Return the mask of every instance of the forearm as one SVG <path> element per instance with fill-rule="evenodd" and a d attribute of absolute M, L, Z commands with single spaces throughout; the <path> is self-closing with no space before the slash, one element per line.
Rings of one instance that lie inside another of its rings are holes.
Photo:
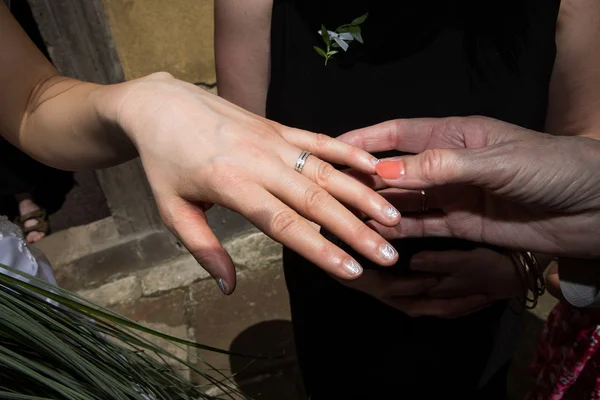
<path fill-rule="evenodd" d="M 557 54 L 549 91 L 549 104 L 545 131 L 557 135 L 582 136 L 596 139 L 600 139 L 600 87 L 596 83 L 600 78 L 600 43 L 597 39 L 600 34 L 600 2 L 593 0 L 562 0 L 556 37 Z"/>
<path fill-rule="evenodd" d="M 220 96 L 258 115 L 265 116 L 267 94 L 270 77 L 270 39 L 271 17 L 273 4 L 273 0 L 219 0 L 215 5 L 215 53 L 218 90 Z"/>
<path fill-rule="evenodd" d="M 61 77 L 52 65 L 38 50 L 1 2 L 0 4 L 0 135 L 33 157 L 52 166 L 65 169 L 81 169 L 105 167 L 125 160 L 136 155 L 131 145 L 116 124 L 117 106 L 128 84 L 109 86 L 101 86 Z"/>
<path fill-rule="evenodd" d="M 87 83 L 59 76 L 55 76 L 42 82 L 33 90 L 23 113 L 17 134 L 8 135 L 9 140 L 33 157 L 46 164 L 57 168 L 71 170 L 94 169 L 115 165 L 135 157 L 137 151 L 117 123 L 118 104 L 124 96 L 127 84 L 106 86 Z"/>

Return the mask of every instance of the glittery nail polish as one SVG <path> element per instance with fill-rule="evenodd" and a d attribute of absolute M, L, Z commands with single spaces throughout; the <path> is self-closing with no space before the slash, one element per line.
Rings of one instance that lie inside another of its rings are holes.
<path fill-rule="evenodd" d="M 380 248 L 380 254 L 384 259 L 389 261 L 394 259 L 397 253 L 396 251 L 391 245 L 387 244 L 383 244 Z"/>
<path fill-rule="evenodd" d="M 397 219 L 399 217 L 400 213 L 395 207 L 390 206 L 386 206 L 384 210 L 384 214 L 386 215 L 388 219 L 393 220 Z"/>
<path fill-rule="evenodd" d="M 358 275 L 362 273 L 363 269 L 360 264 L 356 261 L 352 259 L 348 259 L 343 262 L 343 266 L 347 273 L 353 276 L 354 276 Z"/>
<path fill-rule="evenodd" d="M 229 294 L 229 288 L 227 283 L 224 279 L 220 278 L 216 280 L 216 282 L 221 291 L 225 294 Z"/>

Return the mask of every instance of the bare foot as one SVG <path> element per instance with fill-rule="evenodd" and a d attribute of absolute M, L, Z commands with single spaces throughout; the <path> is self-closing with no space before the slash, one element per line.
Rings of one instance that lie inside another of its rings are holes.
<path fill-rule="evenodd" d="M 39 206 L 29 198 L 25 198 L 19 202 L 19 212 L 21 216 L 41 209 Z M 29 243 L 35 243 L 47 235 L 43 232 L 37 231 L 32 231 L 27 234 L 25 239 Z M 23 224 L 24 227 L 27 228 L 35 226 L 39 222 L 35 219 L 27 219 Z"/>

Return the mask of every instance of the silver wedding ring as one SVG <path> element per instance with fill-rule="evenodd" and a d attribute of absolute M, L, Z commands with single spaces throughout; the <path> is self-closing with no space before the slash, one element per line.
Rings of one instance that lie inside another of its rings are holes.
<path fill-rule="evenodd" d="M 301 173 L 307 160 L 311 153 L 308 151 L 302 151 L 302 152 L 296 162 L 294 169 L 296 172 Z"/>

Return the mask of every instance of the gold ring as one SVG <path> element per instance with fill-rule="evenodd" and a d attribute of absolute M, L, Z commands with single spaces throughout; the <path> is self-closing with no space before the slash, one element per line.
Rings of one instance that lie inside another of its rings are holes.
<path fill-rule="evenodd" d="M 428 211 L 427 202 L 427 196 L 425 191 L 423 190 L 421 190 L 421 212 L 424 213 Z"/>

